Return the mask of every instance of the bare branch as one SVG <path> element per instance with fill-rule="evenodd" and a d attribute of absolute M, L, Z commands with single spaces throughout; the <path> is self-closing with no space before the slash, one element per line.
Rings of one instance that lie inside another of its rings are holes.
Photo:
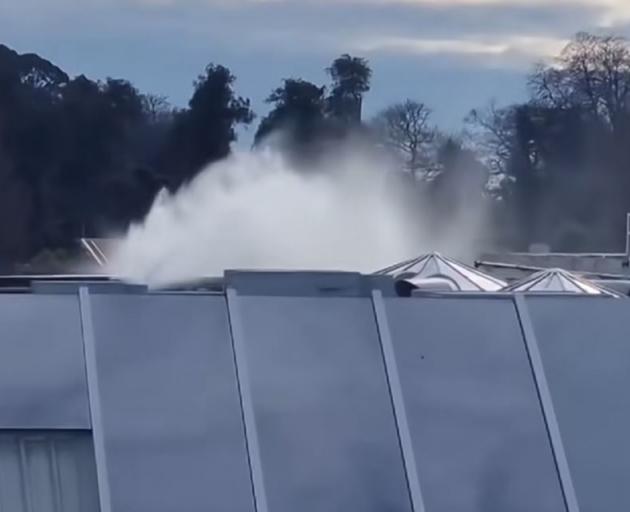
<path fill-rule="evenodd" d="M 436 130 L 430 126 L 431 111 L 425 104 L 410 100 L 393 105 L 384 110 L 375 119 L 373 123 L 386 145 L 398 152 L 404 158 L 407 169 L 414 174 L 427 162 L 427 146 L 433 142 Z"/>

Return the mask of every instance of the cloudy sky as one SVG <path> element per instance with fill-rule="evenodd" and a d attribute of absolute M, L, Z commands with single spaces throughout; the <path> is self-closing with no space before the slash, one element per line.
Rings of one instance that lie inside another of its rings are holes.
<path fill-rule="evenodd" d="M 21 52 L 34 51 L 56 63 L 72 74 L 84 73 L 92 78 L 116 77 L 127 78 L 143 91 L 167 95 L 175 105 L 184 105 L 191 94 L 193 78 L 211 61 L 229 66 L 238 77 L 237 92 L 251 98 L 257 113 L 265 114 L 264 99 L 282 78 L 299 77 L 321 83 L 326 81 L 324 69 L 338 54 L 348 52 L 369 58 L 374 70 L 373 89 L 365 102 L 368 116 L 390 103 L 407 97 L 426 102 L 434 109 L 436 121 L 446 129 L 458 130 L 463 116 L 473 107 L 482 106 L 493 97 L 501 103 L 520 99 L 526 94 L 524 77 L 536 61 L 557 53 L 574 33 L 581 30 L 630 35 L 630 0 L 1 0 L 0 5 L 0 41 Z"/>

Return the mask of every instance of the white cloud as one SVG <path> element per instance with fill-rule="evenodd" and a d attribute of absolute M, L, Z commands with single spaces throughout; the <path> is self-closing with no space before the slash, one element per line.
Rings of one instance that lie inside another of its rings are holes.
<path fill-rule="evenodd" d="M 630 20 L 630 0 L 346 0 L 350 2 L 361 3 L 408 4 L 421 6 L 456 7 L 494 6 L 501 7 L 519 7 L 540 8 L 564 5 L 579 8 L 594 8 L 602 11 L 596 24 L 606 27 L 613 26 Z M 334 3 L 340 0 L 329 0 Z"/>
<path fill-rule="evenodd" d="M 600 22 L 601 25 L 605 27 L 611 27 L 625 22 L 630 21 L 630 0 L 599 0 L 605 9 L 605 11 Z"/>
<path fill-rule="evenodd" d="M 490 65 L 507 60 L 511 60 L 513 64 L 531 63 L 532 59 L 547 58 L 558 54 L 569 41 L 561 38 L 530 36 L 522 35 L 499 39 L 458 39 L 454 38 L 436 39 L 394 37 L 379 37 L 357 41 L 353 44 L 356 50 L 371 53 L 402 53 L 422 55 L 448 55 L 475 58 L 489 58 L 486 62 Z"/>
<path fill-rule="evenodd" d="M 380 5 L 404 5 L 447 9 L 461 7 L 482 7 L 495 6 L 499 8 L 540 8 L 566 6 L 578 9 L 585 8 L 595 9 L 599 13 L 594 21 L 595 24 L 604 28 L 613 26 L 630 21 L 630 0 L 92 0 L 93 2 L 131 4 L 160 7 L 175 7 L 184 5 L 209 6 L 218 6 L 230 8 L 236 8 L 264 4 L 289 4 L 293 6 L 305 5 L 325 5 L 331 8 L 337 5 L 348 4 L 359 6 Z"/>

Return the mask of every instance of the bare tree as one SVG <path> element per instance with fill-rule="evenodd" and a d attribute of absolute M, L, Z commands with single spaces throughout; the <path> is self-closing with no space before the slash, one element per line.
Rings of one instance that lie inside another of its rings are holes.
<path fill-rule="evenodd" d="M 147 94 L 142 96 L 143 110 L 145 115 L 150 122 L 156 124 L 172 116 L 173 110 L 166 96 L 151 94 Z"/>
<path fill-rule="evenodd" d="M 572 87 L 569 74 L 563 69 L 539 63 L 535 67 L 535 71 L 528 77 L 528 86 L 534 102 L 551 108 L 566 109 L 570 108 L 573 104 L 573 96 Z"/>
<path fill-rule="evenodd" d="M 516 128 L 516 113 L 514 107 L 499 108 L 493 100 L 485 109 L 473 109 L 465 120 L 467 127 L 467 133 L 485 164 L 493 174 L 506 174 L 509 160 L 514 151 Z"/>
<path fill-rule="evenodd" d="M 429 147 L 436 137 L 436 129 L 430 125 L 431 111 L 425 104 L 410 100 L 395 104 L 382 111 L 374 120 L 374 126 L 386 145 L 402 156 L 408 171 L 415 175 L 427 167 Z"/>
<path fill-rule="evenodd" d="M 540 64 L 529 79 L 529 85 L 534 101 L 548 107 L 565 109 L 578 107 L 604 121 L 616 130 L 623 116 L 627 115 L 630 107 L 630 43 L 624 38 L 613 36 L 598 36 L 580 32 L 564 49 L 551 65 Z"/>

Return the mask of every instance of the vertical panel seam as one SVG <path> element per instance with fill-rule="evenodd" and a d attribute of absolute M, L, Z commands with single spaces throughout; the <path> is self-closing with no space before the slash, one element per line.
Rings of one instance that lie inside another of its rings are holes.
<path fill-rule="evenodd" d="M 3 495 L 3 480 L 4 482 L 2 464 L 0 464 L 0 512 L 6 512 L 5 510 L 4 503 L 5 501 Z M 0 448 L 1 450 L 1 446 L 0 444 Z"/>
<path fill-rule="evenodd" d="M 79 299 L 87 380 L 88 388 L 88 394 L 96 468 L 100 506 L 101 512 L 111 512 L 111 500 L 105 443 L 103 427 L 98 374 L 94 331 L 89 288 L 82 286 L 79 290 Z"/>
<path fill-rule="evenodd" d="M 26 453 L 25 440 L 23 439 L 17 439 L 20 461 L 21 488 L 23 495 L 24 504 L 27 512 L 33 512 L 32 499 L 32 485 L 30 475 L 30 470 Z"/>
<path fill-rule="evenodd" d="M 403 393 L 396 361 L 393 344 L 382 292 L 378 290 L 372 290 L 372 302 L 385 370 L 386 377 L 393 408 L 394 417 L 407 479 L 407 483 L 414 512 L 425 512 L 425 506 L 420 483 L 406 411 Z"/>
<path fill-rule="evenodd" d="M 515 294 L 514 301 L 517 315 L 529 360 L 550 443 L 564 499 L 568 512 L 580 512 L 579 504 L 576 494 L 560 430 L 541 355 L 539 346 L 525 299 L 522 294 Z"/>
<path fill-rule="evenodd" d="M 234 288 L 228 287 L 226 291 L 226 297 L 228 317 L 235 367 L 238 390 L 245 436 L 245 440 L 250 470 L 254 500 L 254 505 L 257 512 L 267 512 L 268 508 L 259 446 L 251 388 L 249 377 L 242 320 L 238 306 L 238 294 Z"/>
<path fill-rule="evenodd" d="M 53 489 L 55 504 L 54 512 L 64 512 L 62 501 L 62 487 L 55 441 L 52 437 L 48 441 L 48 447 L 50 454 L 50 468 L 52 475 L 52 480 L 54 484 L 54 491 Z"/>

